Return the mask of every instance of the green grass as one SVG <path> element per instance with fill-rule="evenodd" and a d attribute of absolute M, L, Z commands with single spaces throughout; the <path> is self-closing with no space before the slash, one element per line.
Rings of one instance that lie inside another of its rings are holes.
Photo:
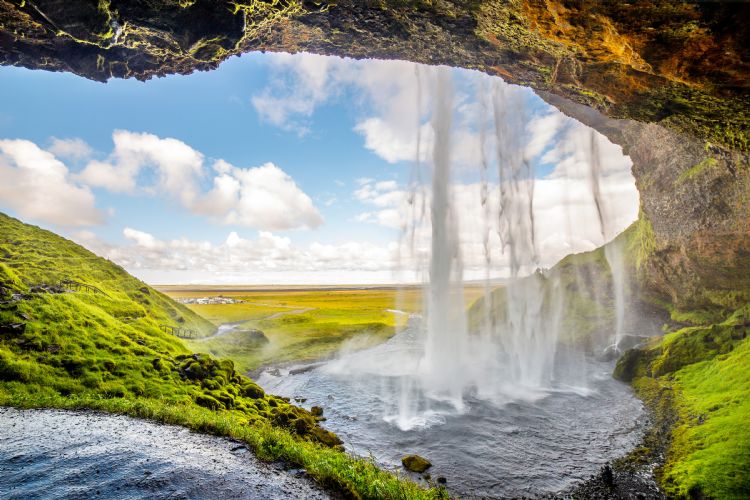
<path fill-rule="evenodd" d="M 638 393 L 656 412 L 657 420 L 667 418 L 671 424 L 670 439 L 665 463 L 657 475 L 665 492 L 672 497 L 739 499 L 750 496 L 750 432 L 747 427 L 750 420 L 750 321 L 750 306 L 745 306 L 721 323 L 683 328 L 656 340 L 645 349 L 628 355 L 631 363 L 619 362 L 615 375 L 632 382 Z"/>
<path fill-rule="evenodd" d="M 204 432 L 233 437 L 247 442 L 262 458 L 283 460 L 302 466 L 323 484 L 361 498 L 433 498 L 443 494 L 437 490 L 428 490 L 377 468 L 368 461 L 350 457 L 340 450 L 338 437 L 321 427 L 319 418 L 281 398 L 267 394 L 251 380 L 237 372 L 232 361 L 216 359 L 206 354 L 193 354 L 180 339 L 160 331 L 159 324 L 187 327 L 209 335 L 215 326 L 131 276 L 117 266 L 56 235 L 0 214 L 0 404 L 21 407 L 86 408 L 120 413 L 183 425 Z M 41 283 L 54 283 L 70 278 L 99 288 L 103 293 L 31 293 L 30 288 Z M 22 300 L 11 300 L 12 294 L 23 294 Z M 21 329 L 10 328 L 14 324 L 23 324 Z"/>
<path fill-rule="evenodd" d="M 215 296 L 220 295 L 246 301 L 238 304 L 192 305 L 188 307 L 210 319 L 215 325 L 246 320 L 236 331 L 219 337 L 189 341 L 188 345 L 193 349 L 232 359 L 241 371 L 249 371 L 265 365 L 288 362 L 307 362 L 329 357 L 343 348 L 363 349 L 385 341 L 395 333 L 396 327 L 406 323 L 406 316 L 388 311 L 396 309 L 409 313 L 421 312 L 421 290 L 417 288 L 342 290 L 315 289 L 294 291 L 233 291 L 221 290 L 181 291 L 172 287 L 165 292 L 175 298 Z M 260 329 L 269 340 L 269 344 L 261 345 L 243 333 L 242 329 Z M 467 287 L 464 295 L 468 305 L 481 294 L 481 287 Z"/>

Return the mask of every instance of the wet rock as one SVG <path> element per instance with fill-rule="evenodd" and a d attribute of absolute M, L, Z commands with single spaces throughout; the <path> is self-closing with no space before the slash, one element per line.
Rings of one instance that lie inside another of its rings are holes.
<path fill-rule="evenodd" d="M 630 349 L 625 352 L 618 362 L 613 373 L 614 378 L 623 382 L 631 382 L 637 374 L 637 371 L 644 354 L 640 349 Z"/>
<path fill-rule="evenodd" d="M 0 335 L 11 336 L 18 336 L 22 335 L 25 331 L 26 327 L 26 323 L 9 323 L 7 324 L 0 324 Z"/>
<path fill-rule="evenodd" d="M 322 416 L 324 412 L 323 408 L 319 406 L 313 406 L 310 410 L 310 412 L 313 416 L 318 417 Z"/>
<path fill-rule="evenodd" d="M 139 291 L 144 294 L 147 295 L 151 294 L 150 293 L 149 288 L 144 286 L 144 287 L 139 288 Z"/>
<path fill-rule="evenodd" d="M 57 285 L 43 283 L 38 285 L 35 285 L 29 288 L 29 293 L 44 294 L 44 293 L 51 294 L 61 294 L 69 291 L 61 286 Z"/>
<path fill-rule="evenodd" d="M 444 485 L 447 484 L 447 479 L 443 476 L 439 476 L 437 479 L 438 484 Z"/>
<path fill-rule="evenodd" d="M 431 462 L 421 456 L 412 454 L 413 455 L 408 455 L 402 458 L 402 464 L 407 470 L 418 473 L 422 473 L 432 466 Z"/>

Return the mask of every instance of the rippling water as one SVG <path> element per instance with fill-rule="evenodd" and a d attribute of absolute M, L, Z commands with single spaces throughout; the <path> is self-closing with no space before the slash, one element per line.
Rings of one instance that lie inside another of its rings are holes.
<path fill-rule="evenodd" d="M 399 395 L 405 382 L 398 369 L 409 372 L 405 365 L 411 357 L 403 353 L 403 343 L 397 337 L 369 351 L 353 354 L 307 370 L 273 370 L 261 374 L 259 381 L 267 391 L 295 398 L 307 398 L 303 406 L 319 405 L 325 407 L 326 427 L 340 435 L 349 450 L 363 456 L 371 455 L 380 463 L 389 467 L 399 467 L 401 456 L 411 453 L 422 455 L 433 463 L 431 476 L 446 476 L 448 489 L 457 494 L 496 497 L 530 495 L 558 491 L 595 473 L 606 462 L 623 454 L 638 443 L 645 417 L 642 406 L 628 387 L 611 378 L 612 364 L 589 361 L 586 367 L 589 383 L 586 388 L 554 387 L 546 391 L 505 391 L 505 396 L 486 399 L 468 393 L 460 412 L 452 401 L 426 400 L 405 427 L 398 413 Z"/>
<path fill-rule="evenodd" d="M 220 438 L 192 433 L 184 428 L 156 424 L 123 416 L 50 410 L 20 410 L 0 408 L 0 498 L 17 499 L 44 498 L 88 499 L 93 497 L 125 499 L 236 498 L 271 499 L 301 498 L 318 499 L 328 498 L 327 494 L 300 472 L 286 471 L 275 465 L 260 462 L 240 443 Z"/>

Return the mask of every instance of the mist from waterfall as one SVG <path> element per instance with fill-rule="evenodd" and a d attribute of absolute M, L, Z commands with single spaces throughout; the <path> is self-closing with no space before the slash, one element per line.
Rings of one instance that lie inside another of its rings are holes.
<path fill-rule="evenodd" d="M 457 175 L 451 163 L 452 126 L 454 99 L 450 69 L 439 68 L 429 72 L 416 70 L 418 80 L 432 86 L 429 114 L 433 137 L 431 161 L 421 162 L 421 136 L 416 142 L 415 178 L 422 178 L 421 170 L 427 162 L 430 179 L 429 218 L 413 217 L 407 230 L 413 252 L 415 236 L 425 224 L 430 228 L 429 272 L 425 290 L 426 302 L 420 334 L 424 347 L 413 378 L 406 384 L 402 384 L 397 422 L 404 428 L 421 419 L 414 413 L 429 406 L 412 399 L 424 397 L 448 401 L 460 411 L 466 393 L 501 403 L 513 399 L 535 399 L 554 389 L 585 390 L 587 385 L 583 352 L 560 344 L 564 301 L 558 276 L 541 271 L 533 207 L 536 171 L 526 152 L 526 132 L 529 115 L 522 100 L 500 81 L 478 85 L 477 125 L 480 142 L 480 198 L 483 220 L 481 224 L 485 271 L 485 298 L 479 323 L 469 328 L 463 296 L 461 241 L 452 175 Z M 609 237 L 608 216 L 599 183 L 602 168 L 597 139 L 592 131 L 587 150 L 591 191 L 602 236 Z M 611 248 L 606 251 L 613 278 L 617 321 L 614 342 L 621 336 L 624 304 L 622 254 Z M 490 278 L 497 241 L 507 264 L 507 280 L 499 291 Z M 411 201 L 424 200 L 424 183 L 412 183 Z"/>
<path fill-rule="evenodd" d="M 521 92 L 498 79 L 478 79 L 471 121 L 479 145 L 476 165 L 459 165 L 454 158 L 458 128 L 456 109 L 468 101 L 465 95 L 456 92 L 452 70 L 444 67 L 432 68 L 415 66 L 417 93 L 414 161 L 406 205 L 401 248 L 402 265 L 424 277 L 422 314 L 412 316 L 402 331 L 384 345 L 365 352 L 347 355 L 325 368 L 335 374 L 377 376 L 386 420 L 405 430 L 439 420 L 440 413 L 465 411 L 467 401 L 477 398 L 499 405 L 518 400 L 534 401 L 557 390 L 586 394 L 589 389 L 586 352 L 564 339 L 569 334 L 564 323 L 567 287 L 587 287 L 585 277 L 576 275 L 573 283 L 561 281 L 561 275 L 542 268 L 554 258 L 544 254 L 545 241 L 540 241 L 535 203 L 545 203 L 537 189 L 538 179 L 548 174 L 537 172 L 538 164 L 529 148 L 529 125 L 533 114 Z M 614 236 L 600 177 L 604 173 L 597 136 L 585 130 L 577 136 L 554 137 L 574 161 L 566 168 L 566 159 L 558 158 L 557 183 L 567 183 L 569 178 L 588 179 L 577 186 L 587 186 L 588 193 L 570 193 L 570 201 L 554 209 L 565 212 L 563 219 L 569 222 L 558 230 L 566 242 L 571 239 L 582 210 L 590 210 L 588 219 L 597 224 L 600 241 Z M 624 285 L 622 253 L 614 249 L 606 250 L 615 290 L 590 290 L 603 302 L 614 299 L 617 320 L 608 342 L 616 343 L 621 335 L 624 312 Z M 464 292 L 469 284 L 465 280 L 467 265 L 483 267 L 484 296 L 469 314 Z M 478 206 L 467 220 L 466 203 Z"/>

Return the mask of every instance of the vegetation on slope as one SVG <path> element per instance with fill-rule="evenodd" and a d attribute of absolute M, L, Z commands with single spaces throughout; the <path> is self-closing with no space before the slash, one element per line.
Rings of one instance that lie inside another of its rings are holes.
<path fill-rule="evenodd" d="M 628 351 L 618 364 L 614 374 L 618 378 L 632 383 L 638 394 L 654 410 L 658 425 L 669 424 L 666 462 L 657 472 L 659 482 L 669 496 L 699 498 L 746 498 L 750 493 L 750 433 L 747 428 L 750 416 L 750 307 L 745 306 L 720 323 L 682 328 L 654 341 L 643 349 Z"/>
<path fill-rule="evenodd" d="M 28 407 L 86 408 L 117 412 L 183 425 L 197 430 L 243 439 L 263 458 L 280 459 L 303 466 L 321 483 L 362 498 L 430 498 L 443 494 L 437 490 L 426 490 L 381 470 L 369 461 L 352 458 L 341 451 L 338 437 L 318 425 L 321 419 L 279 397 L 268 395 L 250 379 L 239 374 L 230 360 L 217 360 L 206 354 L 191 354 L 180 339 L 162 332 L 160 324 L 182 325 L 207 334 L 215 329 L 210 323 L 132 277 L 117 266 L 56 235 L 0 214 L 0 405 Z M 71 291 L 57 283 L 69 279 L 94 287 Z"/>

